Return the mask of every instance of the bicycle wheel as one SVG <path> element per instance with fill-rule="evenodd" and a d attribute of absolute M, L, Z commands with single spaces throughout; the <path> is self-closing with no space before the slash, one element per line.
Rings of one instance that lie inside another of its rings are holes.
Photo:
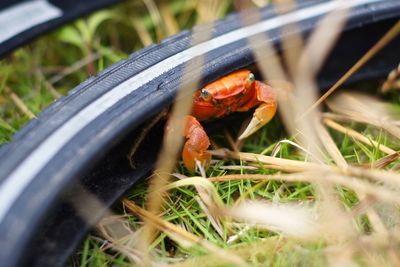
<path fill-rule="evenodd" d="M 0 28 L 0 58 L 10 52 L 14 49 L 22 45 L 27 43 L 33 39 L 72 20 L 83 16 L 93 11 L 121 1 L 122 0 L 101 0 L 79 1 L 69 0 L 71 1 L 53 0 L 49 1 L 45 0 L 30 1 L 16 0 L 9 0 L 0 2 L 0 25 L 5 25 Z"/>
<path fill-rule="evenodd" d="M 246 26 L 241 25 L 238 14 L 234 14 L 221 21 L 215 22 L 212 39 L 191 47 L 191 32 L 186 31 L 165 40 L 159 44 L 140 50 L 72 90 L 69 95 L 60 99 L 42 113 L 37 120 L 31 121 L 14 137 L 13 141 L 0 149 L 0 231 L 2 250 L 0 254 L 0 261 L 7 266 L 14 266 L 19 263 L 28 263 L 32 265 L 53 265 L 62 263 L 66 256 L 78 242 L 88 228 L 88 222 L 84 222 L 68 204 L 59 202 L 64 198 L 71 198 L 71 194 L 80 194 L 72 187 L 81 177 L 87 191 L 91 191 L 109 207 L 130 186 L 147 175 L 154 163 L 160 137 L 154 133 L 154 140 L 139 151 L 142 156 L 135 170 L 120 169 L 117 173 L 112 171 L 122 154 L 117 150 L 125 145 L 124 137 L 138 129 L 146 121 L 171 103 L 179 85 L 189 82 L 182 79 L 184 64 L 202 56 L 207 58 L 203 66 L 203 84 L 232 71 L 256 63 L 246 38 L 254 35 L 268 33 L 268 41 L 278 46 L 281 39 L 288 37 L 279 33 L 279 27 L 294 22 L 298 23 L 301 33 L 305 35 L 311 32 L 320 17 L 338 6 L 338 2 L 310 1 L 302 4 L 289 14 L 278 15 L 269 7 L 260 10 L 262 20 Z M 399 1 L 358 0 L 352 2 L 353 8 L 343 34 L 321 74 L 319 81 L 322 89 L 329 86 L 379 39 L 398 19 L 400 14 Z M 377 58 L 373 60 L 353 77 L 352 81 L 381 76 L 397 65 L 400 59 L 397 54 L 393 54 L 400 41 L 396 41 L 384 49 Z M 67 210 L 54 209 L 57 203 L 64 207 L 69 206 Z M 58 217 L 68 221 L 63 224 L 57 224 Z M 63 244 L 61 236 L 69 239 Z M 98 162 L 103 168 L 94 168 Z M 358 49 L 349 51 L 350 46 Z"/>

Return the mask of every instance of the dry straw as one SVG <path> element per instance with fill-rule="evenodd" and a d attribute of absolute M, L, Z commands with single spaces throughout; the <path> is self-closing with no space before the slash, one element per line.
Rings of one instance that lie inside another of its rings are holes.
<path fill-rule="evenodd" d="M 169 190 L 181 187 L 194 186 L 199 195 L 196 199 L 215 230 L 223 237 L 223 228 L 228 228 L 226 222 L 247 222 L 235 236 L 252 227 L 262 227 L 291 239 L 308 244 L 322 239 L 327 247 L 325 251 L 330 264 L 337 267 L 341 264 L 354 265 L 354 256 L 361 255 L 372 258 L 378 246 L 388 248 L 389 262 L 394 263 L 399 262 L 391 247 L 391 240 L 383 238 L 392 235 L 396 241 L 399 235 L 395 227 L 388 227 L 388 219 L 393 219 L 377 210 L 377 202 L 390 208 L 400 206 L 400 174 L 381 169 L 398 159 L 399 155 L 396 151 L 338 123 L 344 121 L 367 123 L 400 138 L 400 129 L 380 101 L 362 96 L 342 95 L 328 101 L 332 113 L 321 113 L 318 109 L 319 105 L 350 76 L 396 36 L 400 30 L 399 22 L 366 54 L 321 98 L 317 100 L 318 88 L 315 78 L 340 34 L 349 11 L 345 4 L 322 19 L 306 43 L 301 37 L 296 25 L 288 25 L 281 31 L 292 33 L 288 39 L 283 38 L 283 57 L 281 58 L 265 35 L 256 35 L 249 39 L 260 71 L 273 87 L 278 99 L 281 118 L 289 134 L 296 137 L 296 142 L 285 140 L 278 142 L 276 152 L 282 143 L 290 144 L 310 160 L 304 161 L 277 158 L 275 153 L 271 156 L 240 152 L 241 145 L 231 138 L 229 133 L 225 134 L 233 150 L 219 149 L 211 151 L 213 157 L 240 160 L 245 166 L 225 166 L 221 169 L 255 170 L 260 167 L 277 171 L 274 175 L 253 174 L 206 177 L 204 170 L 200 169 L 202 176 L 192 177 L 176 174 L 177 181 L 171 182 L 171 178 L 182 141 L 181 133 L 184 126 L 185 117 L 191 110 L 191 90 L 197 88 L 201 73 L 202 59 L 187 65 L 183 80 L 186 87 L 180 89 L 169 119 L 163 145 L 149 189 L 145 210 L 127 199 L 123 200 L 125 208 L 143 220 L 145 226 L 136 233 L 128 233 L 141 241 L 137 243 L 121 238 L 117 238 L 103 227 L 102 232 L 112 240 L 115 247 L 136 261 L 143 265 L 155 264 L 147 251 L 159 230 L 182 245 L 199 245 L 223 261 L 239 266 L 247 266 L 246 260 L 158 217 L 164 212 L 163 205 Z M 231 206 L 224 205 L 214 184 L 236 180 L 247 180 L 255 182 L 278 181 L 285 183 L 310 183 L 316 192 L 315 198 L 308 203 L 273 203 L 257 200 L 249 201 L 241 199 Z M 368 166 L 354 166 L 348 163 L 336 145 L 326 125 L 368 145 L 376 147 L 389 155 Z M 198 8 L 201 20 L 207 20 L 222 12 L 224 0 L 219 6 L 215 1 L 200 1 Z M 145 1 L 153 13 L 154 19 L 166 21 L 165 28 L 166 32 L 175 32 L 175 22 L 168 10 L 153 10 L 152 1 Z M 356 193 L 359 204 L 345 210 L 337 188 L 345 188 Z M 354 225 L 360 216 L 365 214 L 369 220 L 374 234 L 368 237 Z M 253 10 L 241 17 L 245 25 L 259 19 L 259 13 Z M 295 8 L 294 1 L 280 1 L 287 5 L 277 7 L 277 12 L 284 13 Z M 193 35 L 199 37 L 193 43 L 201 42 L 209 37 L 212 27 Z M 129 244 L 125 251 L 120 244 Z M 283 61 L 287 67 L 287 72 L 283 65 Z"/>

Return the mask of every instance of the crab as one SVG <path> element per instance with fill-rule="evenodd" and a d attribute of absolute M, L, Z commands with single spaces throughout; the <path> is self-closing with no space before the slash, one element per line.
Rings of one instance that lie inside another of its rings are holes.
<path fill-rule="evenodd" d="M 249 124 L 245 130 L 238 139 L 243 139 L 248 137 L 270 121 L 275 115 L 277 108 L 277 103 L 276 98 L 271 87 L 260 81 L 256 80 L 254 75 L 250 70 L 243 69 L 231 73 L 215 81 L 208 84 L 204 88 L 195 91 L 194 96 L 192 114 L 187 116 L 187 122 L 184 130 L 184 134 L 186 141 L 183 148 L 182 155 L 183 163 L 188 170 L 192 171 L 196 171 L 196 161 L 199 161 L 204 168 L 209 165 L 211 158 L 211 154 L 207 150 L 210 145 L 209 137 L 199 121 L 206 121 L 223 117 L 233 112 L 245 112 L 255 107 L 257 107 Z"/>

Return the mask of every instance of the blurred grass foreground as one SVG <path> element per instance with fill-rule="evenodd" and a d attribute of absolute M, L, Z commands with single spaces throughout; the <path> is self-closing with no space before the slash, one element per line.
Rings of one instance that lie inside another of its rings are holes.
<path fill-rule="evenodd" d="M 398 189 L 400 185 L 399 162 L 399 122 L 396 116 L 400 101 L 398 91 L 392 90 L 399 87 L 399 71 L 394 69 L 386 80 L 372 81 L 354 86 L 353 91 L 336 95 L 327 99 L 321 109 L 311 112 L 307 120 L 294 120 L 294 114 L 301 114 L 317 100 L 311 75 L 295 72 L 293 66 L 319 44 L 321 59 L 330 48 L 321 46 L 319 31 L 329 31 L 333 41 L 340 32 L 342 20 L 335 25 L 317 29 L 315 43 L 294 39 L 303 49 L 296 55 L 284 55 L 295 90 L 280 100 L 280 115 L 252 137 L 244 142 L 235 141 L 241 124 L 231 126 L 212 135 L 213 162 L 209 168 L 196 174 L 189 173 L 180 162 L 168 175 L 172 180 L 163 190 L 168 191 L 161 214 L 155 214 L 145 209 L 148 190 L 148 179 L 129 191 L 117 206 L 115 214 L 103 218 L 83 242 L 78 251 L 70 258 L 68 266 L 293 266 L 400 266 L 399 249 L 399 225 L 400 221 Z M 14 52 L 0 62 L 0 143 L 10 142 L 13 134 L 55 100 L 86 79 L 135 51 L 195 25 L 216 20 L 231 12 L 271 4 L 266 0 L 239 1 L 185 0 L 166 1 L 144 0 L 140 1 L 128 1 L 78 20 Z M 380 95 L 382 82 L 386 101 L 355 92 L 358 88 Z M 153 238 L 141 243 L 146 224 L 157 230 Z M 299 100 L 298 88 L 307 88 L 311 91 Z M 259 66 L 261 73 L 268 77 L 263 66 Z"/>

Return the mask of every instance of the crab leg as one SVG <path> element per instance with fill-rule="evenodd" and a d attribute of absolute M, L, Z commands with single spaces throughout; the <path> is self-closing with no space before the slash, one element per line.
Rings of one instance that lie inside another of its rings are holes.
<path fill-rule="evenodd" d="M 195 171 L 196 167 L 196 160 L 200 161 L 203 166 L 207 166 L 210 162 L 211 158 L 211 154 L 207 150 L 210 144 L 209 138 L 203 128 L 199 122 L 195 117 L 191 116 L 187 116 L 187 120 L 186 125 L 184 132 L 186 139 L 182 153 L 182 157 L 184 164 L 189 171 Z"/>
<path fill-rule="evenodd" d="M 252 119 L 247 127 L 238 139 L 240 140 L 246 138 L 257 131 L 263 126 L 269 122 L 274 116 L 276 112 L 277 108 L 277 103 L 276 98 L 271 87 L 259 81 L 255 81 L 254 84 L 256 92 L 257 101 L 262 102 L 255 111 Z"/>

